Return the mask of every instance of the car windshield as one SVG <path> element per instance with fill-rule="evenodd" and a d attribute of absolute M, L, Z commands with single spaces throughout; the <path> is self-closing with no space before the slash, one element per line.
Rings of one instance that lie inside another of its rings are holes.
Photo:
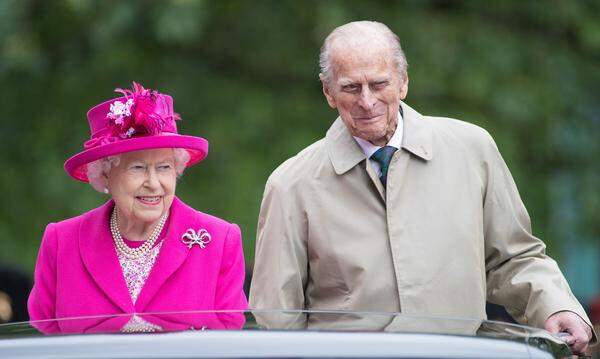
<path fill-rule="evenodd" d="M 570 354 L 569 347 L 544 330 L 518 325 L 492 321 L 449 317 L 415 316 L 398 313 L 340 311 L 268 310 L 256 310 L 254 311 L 205 311 L 146 313 L 70 318 L 8 324 L 0 325 L 0 338 L 9 340 L 54 336 L 71 337 L 82 334 L 111 334 L 138 333 L 147 336 L 151 333 L 171 333 L 175 332 L 196 333 L 235 332 L 242 338 L 250 332 L 297 333 L 376 333 L 393 335 L 402 333 L 407 335 L 420 334 L 421 338 L 434 335 L 440 338 L 459 337 L 463 338 L 494 339 L 520 343 L 550 353 L 557 358 Z M 241 315 L 245 323 L 242 328 L 231 325 L 238 322 Z M 413 341 L 419 337 L 411 337 Z"/>

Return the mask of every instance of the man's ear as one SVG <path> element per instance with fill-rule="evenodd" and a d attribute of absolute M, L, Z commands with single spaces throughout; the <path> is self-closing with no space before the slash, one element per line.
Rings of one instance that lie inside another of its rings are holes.
<path fill-rule="evenodd" d="M 400 99 L 403 100 L 406 98 L 408 92 L 408 88 L 409 80 L 408 75 L 406 75 L 405 78 L 404 82 L 400 89 Z"/>
<path fill-rule="evenodd" d="M 335 100 L 333 96 L 331 95 L 330 90 L 324 75 L 320 72 L 319 77 L 319 78 L 322 83 L 322 87 L 323 93 L 325 96 L 330 107 L 334 109 L 337 108 Z"/>

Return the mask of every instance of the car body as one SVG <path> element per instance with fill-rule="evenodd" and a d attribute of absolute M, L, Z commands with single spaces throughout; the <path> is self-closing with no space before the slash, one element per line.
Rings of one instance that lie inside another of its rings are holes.
<path fill-rule="evenodd" d="M 198 312 L 180 313 L 145 313 L 135 315 L 156 324 L 160 322 L 160 329 L 150 333 L 142 331 L 126 334 L 103 325 L 87 327 L 79 333 L 58 333 L 44 335 L 37 329 L 54 321 L 28 322 L 0 325 L 0 358 L 259 358 L 507 358 L 546 358 L 565 357 L 571 354 L 569 347 L 544 330 L 506 323 L 457 318 L 409 316 L 398 313 L 378 313 L 331 311 L 245 311 L 246 323 L 244 329 L 218 330 L 199 325 L 196 319 L 211 316 L 231 315 L 231 311 L 215 312 Z M 297 323 L 297 318 L 319 317 L 319 323 L 328 323 L 319 328 L 303 329 L 294 324 L 288 327 L 284 325 L 267 330 L 261 323 L 268 317 L 282 319 L 277 323 Z M 104 323 L 129 321 L 130 315 L 61 319 L 61 320 Z M 172 330 L 166 323 L 177 323 L 172 328 L 181 328 L 181 323 L 193 324 L 186 330 Z M 377 328 L 368 324 L 383 322 L 388 322 L 384 327 Z"/>

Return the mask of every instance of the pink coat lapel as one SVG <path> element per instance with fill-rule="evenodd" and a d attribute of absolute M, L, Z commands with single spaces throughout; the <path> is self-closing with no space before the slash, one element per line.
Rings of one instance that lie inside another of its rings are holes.
<path fill-rule="evenodd" d="M 90 212 L 82 222 L 79 231 L 79 243 L 81 256 L 84 264 L 93 279 L 106 295 L 120 308 L 126 313 L 130 313 L 134 311 L 133 303 L 125 282 L 122 271 L 109 229 L 109 215 L 114 205 L 114 201 L 110 201 L 102 206 Z"/>
<path fill-rule="evenodd" d="M 169 278 L 184 262 L 189 252 L 188 248 L 182 243 L 181 238 L 182 234 L 192 225 L 188 223 L 190 218 L 194 218 L 196 212 L 184 204 L 176 197 L 171 205 L 170 221 L 161 251 L 141 292 L 135 305 L 137 312 L 143 312 L 146 307 L 157 293 L 161 287 Z"/>

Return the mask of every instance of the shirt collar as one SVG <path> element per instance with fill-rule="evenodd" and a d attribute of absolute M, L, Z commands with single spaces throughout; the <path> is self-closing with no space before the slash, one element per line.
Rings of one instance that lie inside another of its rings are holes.
<path fill-rule="evenodd" d="M 366 158 L 366 154 L 358 143 L 349 132 L 342 120 L 338 117 L 327 132 L 325 139 L 327 150 L 336 174 L 341 174 L 345 173 Z M 396 130 L 394 136 L 398 135 L 401 144 L 400 148 L 407 151 L 420 158 L 427 161 L 433 157 L 432 138 L 431 130 L 422 115 L 403 102 L 401 102 L 402 111 L 403 115 L 398 127 L 403 129 L 397 134 L 398 130 Z"/>

